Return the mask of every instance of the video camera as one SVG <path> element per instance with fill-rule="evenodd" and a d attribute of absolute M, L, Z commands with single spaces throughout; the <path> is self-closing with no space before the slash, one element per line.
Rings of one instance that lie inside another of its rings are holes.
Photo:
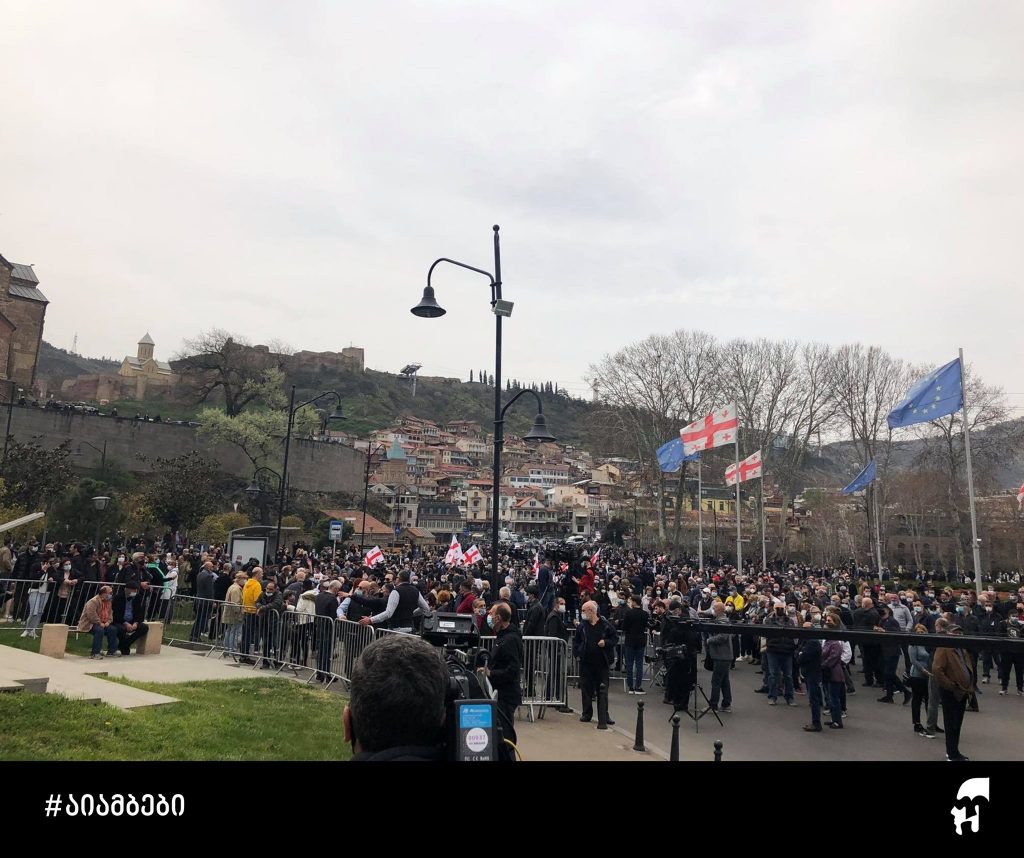
<path fill-rule="evenodd" d="M 489 653 L 479 647 L 480 636 L 476 628 L 474 616 L 470 614 L 436 613 L 423 618 L 420 634 L 428 642 L 445 651 L 444 661 L 448 676 L 445 706 L 446 711 L 443 744 L 445 758 L 454 761 L 494 761 L 508 759 L 503 733 L 498 721 L 496 705 L 489 693 L 489 684 L 476 673 L 478 668 L 487 666 Z"/>

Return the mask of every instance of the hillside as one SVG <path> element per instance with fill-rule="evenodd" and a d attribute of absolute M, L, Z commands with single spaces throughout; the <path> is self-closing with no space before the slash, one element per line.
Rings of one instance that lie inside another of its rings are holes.
<path fill-rule="evenodd" d="M 418 379 L 414 398 L 410 382 L 401 376 L 375 371 L 310 371 L 301 369 L 288 374 L 288 382 L 298 385 L 297 399 L 309 398 L 324 390 L 335 390 L 344 398 L 347 420 L 343 430 L 359 434 L 390 425 L 399 415 L 413 415 L 440 423 L 458 419 L 478 421 L 486 432 L 493 428 L 494 388 L 480 383 L 461 382 L 454 379 L 423 377 Z M 593 410 L 593 403 L 559 394 L 541 394 L 549 429 L 561 443 L 586 444 L 589 418 Z M 508 433 L 521 435 L 530 429 L 536 411 L 535 400 L 527 393 L 506 413 Z M 503 391 L 503 402 L 507 402 L 515 392 Z"/>
<path fill-rule="evenodd" d="M 61 381 L 83 374 L 116 373 L 120 367 L 121 362 L 102 358 L 96 359 L 83 357 L 53 346 L 44 340 L 40 347 L 37 371 L 37 377 L 48 381 L 51 385 L 55 382 L 58 389 Z"/>

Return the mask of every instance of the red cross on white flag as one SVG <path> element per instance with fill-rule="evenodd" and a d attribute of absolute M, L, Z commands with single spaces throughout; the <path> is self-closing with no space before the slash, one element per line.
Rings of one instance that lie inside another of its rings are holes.
<path fill-rule="evenodd" d="M 680 432 L 684 456 L 688 456 L 700 451 L 736 442 L 738 427 L 738 418 L 735 404 L 730 404 L 686 426 Z"/>
<path fill-rule="evenodd" d="M 445 564 L 453 565 L 457 565 L 463 560 L 464 556 L 461 546 L 456 536 L 453 533 L 451 544 L 445 558 Z"/>
<path fill-rule="evenodd" d="M 477 546 L 474 544 L 467 549 L 464 555 L 464 563 L 467 565 L 472 565 L 480 561 L 482 557 Z"/>
<path fill-rule="evenodd" d="M 366 553 L 366 565 L 372 567 L 378 563 L 382 563 L 385 559 L 382 552 L 378 546 L 375 546 Z"/>
<path fill-rule="evenodd" d="M 762 477 L 763 473 L 763 469 L 761 455 L 761 451 L 759 450 L 739 463 L 739 482 L 744 482 L 750 479 Z M 735 485 L 737 481 L 736 476 L 738 467 L 734 464 L 727 467 L 725 474 L 725 481 L 727 485 Z"/>

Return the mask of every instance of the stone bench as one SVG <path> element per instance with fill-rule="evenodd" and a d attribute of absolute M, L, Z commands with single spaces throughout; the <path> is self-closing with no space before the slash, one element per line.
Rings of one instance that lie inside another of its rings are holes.
<path fill-rule="evenodd" d="M 68 637 L 69 632 L 74 631 L 64 624 L 44 624 L 42 628 L 39 653 L 49 657 L 61 659 L 65 656 Z M 148 629 L 145 637 L 136 642 L 136 655 L 158 655 L 161 649 L 163 632 L 163 622 L 147 622 Z M 77 632 L 81 634 L 92 636 L 90 632 Z"/>

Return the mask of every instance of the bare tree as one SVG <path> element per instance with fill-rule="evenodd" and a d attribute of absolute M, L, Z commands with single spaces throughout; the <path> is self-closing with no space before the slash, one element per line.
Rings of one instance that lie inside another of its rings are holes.
<path fill-rule="evenodd" d="M 918 427 L 917 435 L 925 442 L 916 462 L 917 466 L 935 468 L 942 474 L 949 506 L 958 534 L 958 564 L 965 569 L 965 558 L 972 555 L 970 528 L 969 500 L 966 484 L 966 457 L 963 412 L 959 411 Z M 972 463 L 977 487 L 992 482 L 993 469 L 1004 460 L 1008 449 L 1019 445 L 1024 437 L 1024 427 L 1007 422 L 1009 413 L 1004 392 L 1001 388 L 985 384 L 970 365 L 964 365 L 964 388 L 969 408 L 968 418 L 972 441 Z"/>
<path fill-rule="evenodd" d="M 222 395 L 225 412 L 230 416 L 236 416 L 250 403 L 261 398 L 267 390 L 280 388 L 279 377 L 269 378 L 271 370 L 283 371 L 285 354 L 271 351 L 265 347 L 252 348 L 244 339 L 238 338 L 221 329 L 212 329 L 184 342 L 183 351 L 176 357 L 178 371 L 185 385 L 190 388 L 196 402 L 205 402 L 218 391 Z"/>
<path fill-rule="evenodd" d="M 832 364 L 833 381 L 837 414 L 848 430 L 864 464 L 874 458 L 879 478 L 868 491 L 871 502 L 864 505 L 870 533 L 873 520 L 872 508 L 884 509 L 886 500 L 886 484 L 893 447 L 892 433 L 888 428 L 887 417 L 893 406 L 902 399 L 918 374 L 908 363 L 892 356 L 878 347 L 856 344 L 839 347 Z M 879 528 L 882 545 L 886 540 L 886 517 L 880 516 Z"/>

